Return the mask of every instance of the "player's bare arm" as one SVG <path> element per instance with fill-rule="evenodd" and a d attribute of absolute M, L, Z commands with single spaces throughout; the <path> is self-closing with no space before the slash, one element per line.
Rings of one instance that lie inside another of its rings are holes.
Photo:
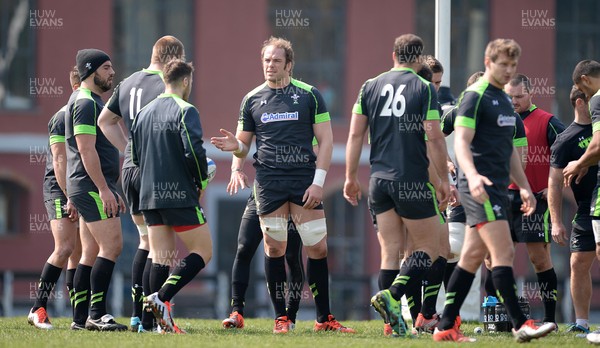
<path fill-rule="evenodd" d="M 232 156 L 231 173 L 230 180 L 227 186 L 227 191 L 230 195 L 237 194 L 238 190 L 242 190 L 249 187 L 248 178 L 243 169 L 245 161 L 245 157 L 241 158 L 234 156 Z"/>
<path fill-rule="evenodd" d="M 552 237 L 555 242 L 562 246 L 566 245 L 565 241 L 567 240 L 566 229 L 563 223 L 562 214 L 563 184 L 564 177 L 563 176 L 562 169 L 551 167 L 550 170 L 548 184 L 548 201 L 549 211 L 552 223 Z"/>
<path fill-rule="evenodd" d="M 427 138 L 427 148 L 428 156 L 431 160 L 431 164 L 435 170 L 440 181 L 440 184 L 436 186 L 436 193 L 440 209 L 445 209 L 450 198 L 450 191 L 448 173 L 447 159 L 448 155 L 445 141 L 445 137 L 441 130 L 441 128 L 439 120 L 426 120 L 424 123 L 424 127 Z"/>
<path fill-rule="evenodd" d="M 515 147 L 521 163 L 523 170 L 525 170 L 527 165 L 528 147 L 526 146 L 518 146 L 520 147 Z"/>
<path fill-rule="evenodd" d="M 211 137 L 211 143 L 216 147 L 222 151 L 231 152 L 237 157 L 244 158 L 246 157 L 249 151 L 250 147 L 254 134 L 253 132 L 243 131 L 238 131 L 236 135 L 224 129 L 220 129 L 220 132 L 225 136 L 221 137 Z"/>
<path fill-rule="evenodd" d="M 111 143 L 114 146 L 122 153 L 124 153 L 127 142 L 127 137 L 123 133 L 122 128 L 119 123 L 123 119 L 111 111 L 106 107 L 104 107 L 99 116 L 98 121 L 98 125 L 106 137 Z"/>
<path fill-rule="evenodd" d="M 361 190 L 358 178 L 358 172 L 359 160 L 361 155 L 364 138 L 368 128 L 368 117 L 354 113 L 352 115 L 348 139 L 346 149 L 346 178 L 343 191 L 343 195 L 348 202 L 354 206 L 358 206 L 358 202 L 361 198 Z"/>
<path fill-rule="evenodd" d="M 597 164 L 600 160 L 600 132 L 594 132 L 592 138 L 592 139 L 586 151 L 579 160 L 570 162 L 563 171 L 565 187 L 570 185 L 571 181 L 576 177 L 576 183 L 579 183 L 587 173 L 589 167 Z"/>
<path fill-rule="evenodd" d="M 60 142 L 50 145 L 53 158 L 52 157 L 54 171 L 56 178 L 58 184 L 61 189 L 66 197 L 68 197 L 66 187 L 66 174 L 67 166 L 66 147 L 64 142 Z M 78 218 L 78 214 L 76 209 L 69 199 L 67 201 L 66 211 L 69 213 L 69 218 L 73 221 Z"/>
<path fill-rule="evenodd" d="M 521 160 L 519 156 L 515 147 L 513 145 L 513 151 L 510 160 L 510 178 L 515 184 L 519 186 L 520 190 L 520 195 L 523 203 L 521 207 L 521 211 L 527 216 L 531 214 L 535 211 L 536 201 L 534 196 L 529 185 L 527 178 L 521 165 Z"/>
<path fill-rule="evenodd" d="M 302 206 L 306 209 L 312 209 L 321 204 L 323 196 L 323 186 L 326 173 L 329 169 L 333 148 L 333 136 L 330 121 L 327 121 L 313 124 L 313 131 L 319 145 L 318 148 L 316 164 L 315 179 L 306 191 L 303 197 L 304 205 Z"/>

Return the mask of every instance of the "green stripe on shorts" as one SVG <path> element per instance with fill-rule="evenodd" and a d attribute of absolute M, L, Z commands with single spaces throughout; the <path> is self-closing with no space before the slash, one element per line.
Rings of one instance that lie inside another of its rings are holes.
<path fill-rule="evenodd" d="M 58 198 L 54 200 L 55 206 L 56 218 L 58 219 L 62 219 L 62 213 L 61 200 L 62 199 Z"/>
<path fill-rule="evenodd" d="M 549 209 L 547 208 L 543 215 L 544 229 L 544 240 L 547 244 L 548 243 L 550 242 L 549 237 L 550 237 L 549 228 Z"/>
<path fill-rule="evenodd" d="M 596 196 L 594 200 L 592 205 L 591 214 L 589 214 L 593 217 L 599 217 L 600 215 L 600 189 L 598 189 L 596 193 Z"/>
<path fill-rule="evenodd" d="M 107 219 L 107 216 L 103 208 L 103 204 L 99 196 L 99 193 L 95 192 L 88 192 L 88 193 L 94 200 L 97 206 L 99 214 L 100 214 L 100 218 L 103 220 Z"/>
<path fill-rule="evenodd" d="M 195 207 L 199 222 L 200 225 L 202 225 L 206 223 L 204 216 L 200 208 L 199 207 Z"/>
<path fill-rule="evenodd" d="M 440 222 L 440 224 L 444 224 L 445 222 L 443 217 L 440 211 L 439 212 L 438 203 L 436 197 L 436 191 L 432 184 L 429 182 L 426 183 L 426 184 L 432 194 L 432 198 L 436 213 L 436 214 L 439 218 Z"/>
<path fill-rule="evenodd" d="M 490 201 L 489 199 L 485 201 L 483 205 L 486 215 L 487 221 L 490 222 L 496 221 L 496 218 Z"/>

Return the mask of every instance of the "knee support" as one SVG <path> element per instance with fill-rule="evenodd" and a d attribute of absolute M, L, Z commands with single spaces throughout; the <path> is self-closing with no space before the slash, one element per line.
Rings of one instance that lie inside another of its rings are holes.
<path fill-rule="evenodd" d="M 260 218 L 260 224 L 262 232 L 266 234 L 275 240 L 280 242 L 287 241 L 288 227 L 288 221 L 280 217 L 267 217 L 265 218 Z"/>
<path fill-rule="evenodd" d="M 325 217 L 320 219 L 318 219 L 306 222 L 297 226 L 297 229 L 302 241 L 305 246 L 312 246 L 316 244 L 326 237 L 327 234 L 326 221 Z"/>
<path fill-rule="evenodd" d="M 148 226 L 144 224 L 145 225 L 136 225 L 136 226 L 138 230 L 139 235 L 143 237 L 144 236 L 148 236 Z"/>
<path fill-rule="evenodd" d="M 465 228 L 466 228 L 464 223 L 452 222 L 448 223 L 449 233 L 450 251 L 453 255 L 453 257 L 448 259 L 448 262 L 452 263 L 454 262 L 458 262 L 463 245 L 464 241 L 465 233 Z"/>

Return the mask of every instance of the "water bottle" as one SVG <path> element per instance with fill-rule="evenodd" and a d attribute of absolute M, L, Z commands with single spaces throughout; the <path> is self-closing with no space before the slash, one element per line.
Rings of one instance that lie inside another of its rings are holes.
<path fill-rule="evenodd" d="M 496 332 L 495 317 L 495 307 L 498 302 L 497 298 L 493 296 L 489 296 L 484 298 L 484 302 L 482 303 L 483 313 L 483 318 L 484 330 L 487 332 Z"/>
<path fill-rule="evenodd" d="M 498 303 L 495 307 L 495 320 L 496 332 L 510 332 L 510 331 L 512 327 L 510 324 L 507 312 L 505 307 L 503 303 Z"/>

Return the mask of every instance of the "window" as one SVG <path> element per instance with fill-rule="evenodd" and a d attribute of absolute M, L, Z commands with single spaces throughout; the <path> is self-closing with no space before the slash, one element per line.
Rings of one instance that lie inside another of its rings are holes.
<path fill-rule="evenodd" d="M 26 198 L 28 194 L 26 190 L 22 186 L 15 182 L 5 179 L 0 179 L 0 236 L 5 236 L 17 234 L 27 227 L 22 225 L 22 221 L 29 221 L 26 216 L 27 209 Z"/>
<path fill-rule="evenodd" d="M 593 0 L 570 1 L 562 0 L 556 2 L 556 60 L 556 99 L 558 103 L 558 114 L 566 125 L 572 120 L 573 110 L 569 98 L 570 91 L 573 84 L 572 79 L 573 70 L 578 62 L 584 59 L 593 59 L 598 61 L 600 57 L 600 28 L 598 24 L 598 14 L 600 10 L 600 3 Z"/>
<path fill-rule="evenodd" d="M 294 48 L 295 62 L 293 73 L 294 78 L 301 80 L 317 88 L 322 94 L 333 121 L 336 119 L 343 120 L 345 83 L 344 85 L 345 66 L 344 55 L 346 44 L 346 24 L 345 1 L 339 0 L 328 0 L 308 2 L 302 5 L 292 0 L 270 0 L 269 5 L 269 21 L 274 36 L 283 37 L 291 41 Z"/>
<path fill-rule="evenodd" d="M 131 74 L 149 65 L 153 44 L 161 37 L 165 35 L 172 35 L 178 38 L 185 46 L 186 60 L 193 61 L 193 55 L 194 6 L 194 2 L 190 0 L 175 1 L 147 0 L 133 0 L 129 1 L 114 1 L 114 36 L 113 40 L 114 48 L 113 60 L 116 73 L 115 81 L 120 81 Z"/>
<path fill-rule="evenodd" d="M 34 52 L 35 21 L 38 17 L 29 0 L 2 0 L 0 4 L 0 109 L 30 109 L 33 105 L 33 98 L 30 92 L 30 80 L 35 78 L 35 60 L 30 57 L 35 57 Z M 48 14 L 39 14 L 43 17 Z"/>

